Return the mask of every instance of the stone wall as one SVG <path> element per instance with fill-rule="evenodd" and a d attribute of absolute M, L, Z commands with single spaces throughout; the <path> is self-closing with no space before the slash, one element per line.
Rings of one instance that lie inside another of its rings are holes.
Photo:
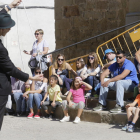
<path fill-rule="evenodd" d="M 55 29 L 56 45 L 56 49 L 62 48 L 68 45 L 70 45 L 77 42 L 102 33 L 121 26 L 125 25 L 125 18 L 126 14 L 128 11 L 128 0 L 55 0 Z M 123 31 L 122 29 L 121 31 L 112 33 L 107 35 L 108 36 L 103 36 L 99 38 L 91 40 L 81 44 L 75 46 L 62 52 L 63 51 L 60 52 L 66 54 L 66 59 L 68 59 L 87 54 L 92 51 L 95 51 L 98 45 L 111 38 Z"/>

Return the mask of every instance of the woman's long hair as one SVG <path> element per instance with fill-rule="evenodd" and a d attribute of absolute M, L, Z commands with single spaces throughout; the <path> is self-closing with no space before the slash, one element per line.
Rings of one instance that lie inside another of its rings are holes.
<path fill-rule="evenodd" d="M 58 57 L 62 56 L 64 60 L 62 66 L 61 64 L 61 68 L 62 70 L 66 69 L 66 65 L 65 56 L 62 54 L 58 54 L 54 63 L 54 68 L 57 69 L 60 67 L 58 63 Z"/>
<path fill-rule="evenodd" d="M 98 66 L 98 58 L 96 53 L 95 52 L 89 53 L 88 57 L 90 55 L 94 57 L 93 67 L 95 70 Z M 89 59 L 87 59 L 87 68 L 91 68 L 91 62 L 90 64 Z"/>

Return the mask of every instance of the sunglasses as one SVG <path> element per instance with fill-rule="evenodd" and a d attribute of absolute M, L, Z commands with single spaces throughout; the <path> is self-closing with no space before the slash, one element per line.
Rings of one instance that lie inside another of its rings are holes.
<path fill-rule="evenodd" d="M 58 59 L 58 61 L 64 61 L 64 59 Z"/>
<path fill-rule="evenodd" d="M 37 74 L 41 74 L 41 72 L 34 72 Z"/>
<path fill-rule="evenodd" d="M 89 57 L 87 58 L 93 60 L 95 58 L 93 57 Z"/>
<path fill-rule="evenodd" d="M 116 58 L 122 59 L 122 57 L 120 56 L 116 56 Z"/>
<path fill-rule="evenodd" d="M 39 35 L 39 33 L 35 33 L 34 35 Z"/>

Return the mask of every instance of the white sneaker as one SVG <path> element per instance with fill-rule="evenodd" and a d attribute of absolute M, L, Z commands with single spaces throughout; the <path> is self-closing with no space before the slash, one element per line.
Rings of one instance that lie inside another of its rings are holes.
<path fill-rule="evenodd" d="M 80 122 L 80 118 L 78 117 L 77 116 L 73 122 L 74 123 L 78 124 Z"/>
<path fill-rule="evenodd" d="M 59 121 L 62 122 L 66 122 L 70 121 L 70 116 L 63 116 L 65 117 L 61 120 Z"/>
<path fill-rule="evenodd" d="M 86 98 L 90 97 L 91 93 L 86 93 L 85 98 Z"/>

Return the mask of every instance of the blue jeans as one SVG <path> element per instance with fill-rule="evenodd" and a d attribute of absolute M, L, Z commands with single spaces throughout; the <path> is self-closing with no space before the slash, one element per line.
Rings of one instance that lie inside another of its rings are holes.
<path fill-rule="evenodd" d="M 85 79 L 85 83 L 86 82 L 94 88 L 91 89 L 95 90 L 94 89 L 100 81 L 99 78 L 98 78 L 95 76 L 89 76 Z M 88 93 L 92 93 L 92 90 L 89 90 Z"/>
<path fill-rule="evenodd" d="M 64 75 L 60 75 L 61 80 L 62 78 L 63 84 L 64 85 L 60 85 L 61 88 L 64 87 L 65 83 L 65 79 L 68 78 Z"/>
<path fill-rule="evenodd" d="M 116 91 L 116 103 L 122 107 L 123 105 L 124 107 L 124 100 L 123 102 L 124 94 L 124 93 L 131 92 L 135 91 L 134 90 L 135 85 L 136 86 L 131 80 L 121 80 L 114 82 L 110 82 L 108 86 L 109 87 L 105 87 L 101 86 L 100 90 L 99 103 L 100 103 L 105 106 L 106 106 L 106 100 L 108 93 L 109 89 L 111 89 L 115 91 Z"/>
<path fill-rule="evenodd" d="M 13 94 L 14 98 L 14 99 L 16 103 L 16 112 L 22 112 L 26 111 L 25 106 L 26 102 L 25 104 L 25 98 L 23 97 L 23 93 L 15 93 Z"/>
<path fill-rule="evenodd" d="M 66 77 L 64 81 L 65 83 L 65 85 L 67 89 L 68 92 L 70 89 L 71 84 L 73 80 Z"/>
<path fill-rule="evenodd" d="M 34 101 L 37 107 L 37 109 L 40 109 L 41 107 L 41 102 L 43 99 L 43 95 L 38 93 L 31 94 L 30 92 L 28 100 L 30 110 L 31 109 L 33 109 L 33 107 Z"/>

